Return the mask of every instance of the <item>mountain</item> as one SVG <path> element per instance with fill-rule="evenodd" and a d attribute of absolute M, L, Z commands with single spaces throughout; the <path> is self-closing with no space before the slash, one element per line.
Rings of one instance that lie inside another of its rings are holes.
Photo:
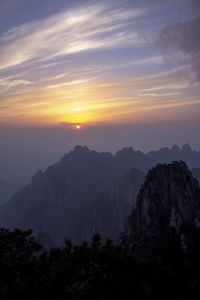
<path fill-rule="evenodd" d="M 22 188 L 22 185 L 21 185 L 17 183 L 13 183 L 5 181 L 0 179 L 0 205 L 1 205 L 10 199 L 11 196 L 17 192 Z"/>
<path fill-rule="evenodd" d="M 156 160 L 155 160 L 146 154 L 142 153 L 144 152 L 134 150 L 132 147 L 127 147 L 129 148 L 124 148 L 116 153 L 114 157 L 117 164 L 125 171 L 131 169 L 129 168 L 133 166 L 136 168 L 145 172 L 147 172 L 152 166 L 156 164 Z"/>
<path fill-rule="evenodd" d="M 105 213 L 103 206 L 105 202 L 104 194 L 111 199 L 111 204 L 110 212 L 113 208 L 113 193 L 116 189 L 116 185 L 122 180 L 124 173 L 128 172 L 132 165 L 134 167 L 134 158 L 135 152 L 130 149 L 124 151 L 132 153 L 130 156 L 130 162 L 124 161 L 123 151 L 119 154 L 115 156 L 109 153 L 100 153 L 90 150 L 86 147 L 77 146 L 74 150 L 64 155 L 61 161 L 49 167 L 45 172 L 39 171 L 34 175 L 30 184 L 26 186 L 18 193 L 13 196 L 0 210 L 0 225 L 11 228 L 18 227 L 22 229 L 32 228 L 36 232 L 42 231 L 47 233 L 56 244 L 61 243 L 65 238 L 69 238 L 76 242 L 81 242 L 81 237 L 86 238 L 88 229 L 87 224 L 91 224 L 86 221 L 91 212 L 94 220 L 94 203 L 100 203 L 101 208 Z M 82 217 L 83 211 L 85 218 L 83 219 L 81 233 L 77 227 Z M 101 223 L 105 223 L 104 214 L 102 212 Z M 146 169 L 150 166 L 144 163 L 142 168 Z M 139 162 L 135 160 L 136 166 Z"/>
<path fill-rule="evenodd" d="M 177 161 L 181 160 L 186 162 L 189 168 L 199 168 L 200 166 L 200 152 L 193 151 L 190 146 L 189 144 L 184 144 L 181 149 L 179 146 L 175 145 L 170 149 L 167 147 L 162 148 L 156 151 L 151 151 L 147 153 L 147 157 L 153 161 L 157 163 L 169 163 L 173 161 Z"/>
<path fill-rule="evenodd" d="M 193 242 L 190 236 L 195 235 L 195 232 L 199 230 L 200 224 L 200 189 L 198 181 L 193 176 L 184 162 L 180 161 L 162 165 L 160 164 L 148 172 L 143 185 L 139 192 L 137 197 L 136 206 L 132 211 L 129 217 L 129 238 L 131 242 L 138 241 L 141 245 L 150 244 L 156 249 L 164 248 L 174 238 L 184 252 L 188 250 Z"/>
<path fill-rule="evenodd" d="M 115 155 L 105 152 L 100 153 L 90 150 L 85 146 L 76 146 L 73 151 L 66 153 L 60 161 L 49 167 L 43 172 L 39 171 L 32 177 L 32 181 L 16 194 L 12 196 L 10 200 L 1 207 L 0 212 L 0 226 L 11 228 L 17 227 L 23 229 L 32 228 L 37 234 L 41 231 L 47 233 L 55 244 L 61 244 L 65 238 L 70 239 L 75 243 L 78 243 L 85 239 L 90 239 L 95 231 L 99 231 L 105 239 L 107 237 L 117 238 L 118 233 L 123 229 L 126 219 L 130 213 L 131 209 L 135 204 L 137 194 L 144 179 L 145 173 L 151 168 L 156 165 L 157 161 L 168 161 L 179 155 L 186 158 L 186 162 L 197 167 L 200 165 L 200 158 L 199 153 L 192 151 L 188 144 L 181 148 L 174 146 L 171 150 L 167 148 L 145 154 L 130 147 L 118 151 Z"/>
<path fill-rule="evenodd" d="M 80 216 L 77 228 L 78 232 L 77 236 L 79 236 L 81 240 L 91 240 L 94 234 L 97 232 L 101 234 L 102 239 L 108 238 L 112 238 L 113 240 L 117 240 L 120 234 L 123 229 L 125 224 L 125 220 L 127 219 L 132 207 L 136 206 L 136 197 L 139 190 L 144 180 L 145 174 L 141 171 L 135 168 L 131 168 L 114 187 L 110 196 L 108 193 L 99 194 L 95 200 L 82 210 Z"/>

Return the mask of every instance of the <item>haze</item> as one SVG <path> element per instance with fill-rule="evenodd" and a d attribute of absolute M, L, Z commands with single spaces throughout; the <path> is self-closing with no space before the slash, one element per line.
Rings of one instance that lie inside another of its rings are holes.
<path fill-rule="evenodd" d="M 146 151 L 164 146 L 181 145 L 187 142 L 196 150 L 200 149 L 199 135 L 200 121 L 200 55 L 200 5 L 198 0 L 184 0 L 166 1 L 162 0 L 138 1 L 83 1 L 45 0 L 1 0 L 0 5 L 0 177 L 13 181 L 26 182 L 34 172 L 51 164 L 78 144 L 86 145 L 93 149 L 114 152 L 125 146 L 132 146 L 136 149 Z M 75 124 L 81 124 L 80 130 L 73 129 Z"/>

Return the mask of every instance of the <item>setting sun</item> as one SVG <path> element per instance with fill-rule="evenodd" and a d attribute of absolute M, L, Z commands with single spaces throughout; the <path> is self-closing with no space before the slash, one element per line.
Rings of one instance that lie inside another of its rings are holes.
<path fill-rule="evenodd" d="M 79 130 L 80 129 L 80 125 L 76 125 L 76 129 Z"/>

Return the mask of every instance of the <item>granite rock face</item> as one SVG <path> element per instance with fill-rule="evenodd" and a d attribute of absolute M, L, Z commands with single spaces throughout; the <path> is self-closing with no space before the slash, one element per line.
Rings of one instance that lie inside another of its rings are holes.
<path fill-rule="evenodd" d="M 129 217 L 129 237 L 144 243 L 150 243 L 158 246 L 162 244 L 163 245 L 173 237 L 179 240 L 182 250 L 186 251 L 187 240 L 189 237 L 189 233 L 192 229 L 197 230 L 200 228 L 200 190 L 198 181 L 193 176 L 184 162 L 174 162 L 167 165 L 158 165 L 148 172 L 143 185 L 139 192 L 137 199 L 136 206 Z"/>

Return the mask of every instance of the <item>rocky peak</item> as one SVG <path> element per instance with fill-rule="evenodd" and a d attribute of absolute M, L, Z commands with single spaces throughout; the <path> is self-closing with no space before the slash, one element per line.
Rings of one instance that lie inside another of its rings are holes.
<path fill-rule="evenodd" d="M 187 143 L 182 146 L 182 151 L 187 152 L 192 152 L 192 150 L 191 146 Z"/>
<path fill-rule="evenodd" d="M 159 164 L 154 168 L 148 172 L 143 185 L 138 194 L 136 202 L 136 208 L 132 210 L 132 212 L 129 218 L 129 227 L 130 233 L 140 240 L 160 243 L 164 240 L 168 240 L 174 233 L 178 238 L 183 240 L 183 234 L 184 236 L 184 241 L 186 232 L 189 228 L 200 228 L 200 190 L 198 182 L 194 177 L 184 162 L 181 161 L 168 164 Z"/>
<path fill-rule="evenodd" d="M 72 152 L 77 154 L 82 153 L 89 153 L 90 151 L 88 147 L 86 146 L 77 145 Z"/>
<path fill-rule="evenodd" d="M 176 152 L 178 152 L 180 149 L 178 145 L 173 145 L 171 149 L 171 151 Z"/>
<path fill-rule="evenodd" d="M 133 147 L 127 147 L 129 148 L 124 148 L 116 153 L 115 156 L 115 160 L 120 167 L 124 169 L 122 170 L 125 172 L 133 166 L 145 172 L 155 164 L 154 160 L 148 157 L 143 153 L 141 151 L 137 151 L 132 148 Z"/>

